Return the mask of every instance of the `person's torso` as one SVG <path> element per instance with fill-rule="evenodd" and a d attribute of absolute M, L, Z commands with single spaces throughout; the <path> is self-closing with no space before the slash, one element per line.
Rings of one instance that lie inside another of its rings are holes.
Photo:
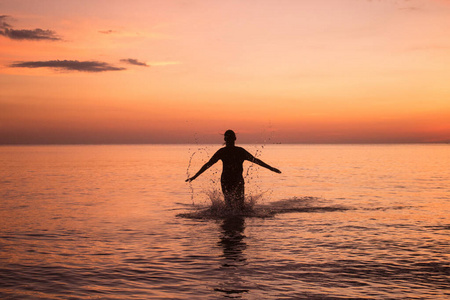
<path fill-rule="evenodd" d="M 223 163 L 223 167 L 222 178 L 231 180 L 236 179 L 241 179 L 243 171 L 243 163 L 247 156 L 246 150 L 240 147 L 232 147 L 228 146 L 223 148 L 219 150 L 220 152 L 220 158 Z"/>

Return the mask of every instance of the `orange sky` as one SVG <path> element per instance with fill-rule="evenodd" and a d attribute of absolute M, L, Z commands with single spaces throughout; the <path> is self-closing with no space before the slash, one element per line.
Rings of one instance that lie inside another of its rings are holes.
<path fill-rule="evenodd" d="M 182 1 L 42 0 L 38 1 L 0 0 L 0 144 L 53 143 L 221 143 L 221 133 L 230 128 L 236 130 L 239 143 L 360 143 L 437 142 L 450 141 L 450 0 L 338 0 Z"/>

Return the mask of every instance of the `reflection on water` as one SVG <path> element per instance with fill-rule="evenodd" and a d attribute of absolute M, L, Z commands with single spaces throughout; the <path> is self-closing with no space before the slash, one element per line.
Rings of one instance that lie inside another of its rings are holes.
<path fill-rule="evenodd" d="M 244 240 L 245 220 L 243 216 L 229 216 L 222 221 L 221 227 L 222 231 L 220 240 L 217 244 L 223 248 L 223 261 L 221 264 L 223 273 L 225 277 L 223 282 L 220 282 L 218 287 L 213 290 L 224 293 L 226 297 L 233 298 L 240 298 L 239 295 L 249 291 L 245 287 L 245 282 L 244 277 L 240 275 L 242 267 L 245 267 L 246 263 L 245 250 L 247 246 Z"/>
<path fill-rule="evenodd" d="M 246 243 L 243 241 L 245 237 L 244 233 L 245 225 L 245 221 L 244 217 L 240 216 L 231 216 L 223 220 L 221 227 L 223 231 L 219 245 L 223 246 L 223 253 L 225 260 L 223 267 L 231 267 L 239 265 L 246 261 L 243 253 L 246 247 Z"/>

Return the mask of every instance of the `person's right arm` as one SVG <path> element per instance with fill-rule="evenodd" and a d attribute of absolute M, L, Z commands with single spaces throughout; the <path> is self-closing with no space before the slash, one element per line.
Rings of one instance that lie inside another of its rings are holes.
<path fill-rule="evenodd" d="M 219 160 L 219 151 L 217 151 L 211 158 L 208 162 L 204 164 L 198 172 L 193 176 L 187 179 L 186 178 L 186 182 L 190 182 L 194 180 L 200 175 L 213 165 Z"/>

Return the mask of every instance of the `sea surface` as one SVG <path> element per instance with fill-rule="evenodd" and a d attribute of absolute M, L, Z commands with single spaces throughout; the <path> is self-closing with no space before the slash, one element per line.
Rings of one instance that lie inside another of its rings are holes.
<path fill-rule="evenodd" d="M 224 213 L 220 211 L 220 162 L 189 184 L 184 180 L 196 172 L 221 145 L 130 145 L 0 146 L 0 299 L 351 299 L 450 299 L 450 145 L 242 145 L 252 154 L 282 171 L 280 175 L 248 162 L 244 164 L 247 201 L 252 213 Z"/>

